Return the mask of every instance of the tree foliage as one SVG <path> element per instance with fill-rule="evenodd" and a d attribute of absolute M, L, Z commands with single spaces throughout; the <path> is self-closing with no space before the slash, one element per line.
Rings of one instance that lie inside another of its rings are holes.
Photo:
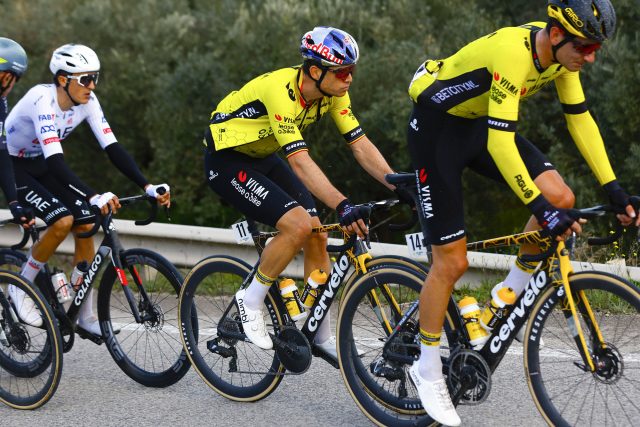
<path fill-rule="evenodd" d="M 424 59 L 448 56 L 468 42 L 500 27 L 545 19 L 545 2 L 518 0 L 507 2 L 450 0 L 446 2 L 414 2 L 406 0 L 319 0 L 313 3 L 288 0 L 142 0 L 59 0 L 53 5 L 42 0 L 0 0 L 2 35 L 18 40 L 29 53 L 29 71 L 9 97 L 13 104 L 35 83 L 52 81 L 47 65 L 53 49 L 68 42 L 83 43 L 97 51 L 102 63 L 101 80 L 96 92 L 117 139 L 127 147 L 152 182 L 169 181 L 175 198 L 174 222 L 225 227 L 240 216 L 234 210 L 224 206 L 206 185 L 202 162 L 202 136 L 212 109 L 226 94 L 263 72 L 299 63 L 298 45 L 302 34 L 317 25 L 330 25 L 345 29 L 359 41 L 362 57 L 351 91 L 353 109 L 367 133 L 397 171 L 410 169 L 405 138 L 411 104 L 406 91 L 415 70 Z M 636 0 L 616 0 L 619 33 L 599 54 L 596 63 L 586 67 L 582 77 L 589 105 L 601 128 L 615 170 L 623 184 L 636 194 L 640 153 L 638 133 L 640 91 L 638 9 Z M 522 106 L 519 131 L 544 150 L 576 193 L 579 204 L 603 201 L 603 194 L 568 134 L 554 88 L 550 86 Z M 508 188 L 470 173 L 465 175 L 465 221 L 472 237 L 483 237 L 520 230 L 528 214 Z M 390 193 L 357 167 L 329 118 L 309 129 L 305 135 L 313 156 L 337 187 L 355 201 L 389 197 Z M 124 194 L 136 191 L 133 184 L 114 169 L 100 150 L 87 125 L 81 127 L 64 143 L 65 155 L 74 170 L 97 190 Z"/>

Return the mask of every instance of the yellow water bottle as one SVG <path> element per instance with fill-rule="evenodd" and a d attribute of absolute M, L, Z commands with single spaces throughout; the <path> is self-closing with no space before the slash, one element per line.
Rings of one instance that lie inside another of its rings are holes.
<path fill-rule="evenodd" d="M 476 299 L 471 296 L 467 296 L 459 301 L 458 305 L 470 338 L 470 343 L 474 349 L 480 349 L 488 339 L 488 334 L 480 324 L 478 320 L 480 316 L 480 308 Z"/>
<path fill-rule="evenodd" d="M 279 288 L 286 307 L 292 319 L 295 321 L 305 318 L 306 315 L 300 301 L 296 284 L 294 280 L 287 278 L 283 278 L 279 283 Z"/>
<path fill-rule="evenodd" d="M 503 283 L 499 283 L 491 290 L 492 299 L 486 306 L 482 312 L 480 318 L 480 323 L 483 328 L 489 332 L 491 332 L 500 319 L 508 314 L 516 299 L 516 295 L 512 288 L 508 287 L 503 287 Z"/>
<path fill-rule="evenodd" d="M 321 269 L 317 269 L 312 271 L 307 280 L 307 282 L 301 297 L 301 301 L 304 308 L 308 310 L 312 307 L 317 297 L 320 293 L 322 287 L 326 282 L 328 277 L 327 273 Z"/>

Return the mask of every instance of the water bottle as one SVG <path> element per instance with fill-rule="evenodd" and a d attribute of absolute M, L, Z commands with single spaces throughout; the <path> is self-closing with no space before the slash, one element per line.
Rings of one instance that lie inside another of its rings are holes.
<path fill-rule="evenodd" d="M 467 296 L 459 301 L 458 305 L 470 338 L 470 343 L 474 349 L 480 349 L 488 339 L 489 334 L 485 330 L 480 324 L 478 320 L 480 316 L 480 308 L 476 299 L 471 296 Z"/>
<path fill-rule="evenodd" d="M 72 273 L 70 283 L 76 293 L 81 287 L 86 273 L 89 269 L 89 264 L 83 260 L 78 263 L 74 268 Z"/>
<path fill-rule="evenodd" d="M 279 285 L 280 292 L 290 316 L 295 321 L 302 319 L 306 317 L 306 313 L 305 313 L 299 298 L 297 287 L 294 280 L 287 278 L 280 280 Z"/>
<path fill-rule="evenodd" d="M 302 294 L 301 299 L 302 304 L 307 311 L 312 307 L 315 300 L 320 293 L 321 288 L 326 282 L 328 277 L 327 273 L 321 269 L 317 269 L 312 271 L 307 280 L 304 290 Z"/>
<path fill-rule="evenodd" d="M 502 282 L 496 285 L 491 291 L 492 299 L 485 307 L 480 317 L 480 323 L 482 327 L 490 333 L 493 329 L 499 320 L 508 314 L 516 300 L 516 295 L 512 288 L 504 287 Z"/>
<path fill-rule="evenodd" d="M 51 277 L 53 288 L 59 302 L 64 303 L 69 301 L 73 298 L 75 294 L 72 287 L 68 282 L 65 273 L 59 270 L 55 269 Z"/>

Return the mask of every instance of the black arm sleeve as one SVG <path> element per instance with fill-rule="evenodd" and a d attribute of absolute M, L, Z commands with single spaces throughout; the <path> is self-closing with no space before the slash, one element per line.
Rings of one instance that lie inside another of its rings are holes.
<path fill-rule="evenodd" d="M 11 160 L 7 150 L 0 148 L 0 185 L 4 193 L 8 203 L 17 200 L 17 192 L 16 190 L 14 173 Z"/>
<path fill-rule="evenodd" d="M 104 148 L 111 162 L 127 177 L 143 189 L 149 183 L 144 176 L 129 153 L 118 143 L 113 143 Z"/>
<path fill-rule="evenodd" d="M 46 158 L 46 163 L 48 168 L 55 177 L 61 182 L 73 191 L 87 200 L 98 193 L 82 182 L 68 166 L 64 160 L 63 154 L 59 153 Z"/>

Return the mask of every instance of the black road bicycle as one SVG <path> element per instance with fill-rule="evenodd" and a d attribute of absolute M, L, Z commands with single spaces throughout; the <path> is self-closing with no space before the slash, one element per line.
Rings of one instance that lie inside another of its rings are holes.
<path fill-rule="evenodd" d="M 544 420 L 550 425 L 635 425 L 640 419 L 640 405 L 637 398 L 640 387 L 640 289 L 630 282 L 614 275 L 597 271 L 573 272 L 566 242 L 552 240 L 538 230 L 467 244 L 469 251 L 527 243 L 539 245 L 544 252 L 529 259 L 541 263 L 508 316 L 501 319 L 480 351 L 472 350 L 464 321 L 453 298 L 449 304 L 443 329 L 442 354 L 444 372 L 454 404 L 481 404 L 490 393 L 493 373 L 507 352 L 519 329 L 526 324 L 523 344 L 525 374 L 533 400 Z M 425 414 L 416 391 L 407 374 L 409 366 L 419 357 L 420 349 L 417 338 L 419 330 L 418 305 L 422 283 L 402 272 L 380 269 L 361 275 L 343 298 L 338 319 L 337 341 L 340 367 L 347 388 L 362 411 L 376 424 L 397 426 L 430 425 L 435 422 Z M 612 212 L 611 207 L 597 206 L 578 211 L 581 218 L 591 218 Z M 367 353 L 367 357 L 353 357 L 353 349 L 363 342 L 378 343 L 377 351 Z M 617 233 L 604 239 L 590 239 L 590 244 L 608 244 L 618 238 Z M 415 176 L 395 177 L 394 183 L 415 183 Z"/>
<path fill-rule="evenodd" d="M 21 409 L 35 409 L 45 404 L 54 394 L 59 384 L 62 368 L 62 340 L 51 308 L 37 288 L 19 275 L 10 271 L 0 270 L 0 401 L 14 408 Z M 42 319 L 42 326 L 33 326 L 20 319 L 14 303 L 11 299 L 9 291 L 11 285 L 25 292 L 34 301 L 34 309 L 40 312 Z M 3 226 L 13 220 L 0 222 Z"/>
<path fill-rule="evenodd" d="M 339 232 L 343 237 L 344 245 L 327 248 L 331 252 L 340 253 L 331 270 L 328 279 L 310 310 L 307 319 L 297 324 L 291 319 L 279 290 L 277 281 L 270 289 L 265 300 L 264 316 L 276 350 L 264 350 L 251 343 L 245 336 L 235 300 L 235 291 L 250 284 L 258 265 L 252 266 L 237 258 L 223 255 L 216 255 L 203 259 L 193 268 L 185 279 L 180 298 L 180 314 L 183 343 L 195 370 L 210 387 L 223 396 L 235 401 L 255 401 L 265 398 L 276 389 L 286 374 L 303 374 L 310 367 L 312 355 L 319 356 L 336 368 L 339 364 L 332 357 L 314 347 L 313 340 L 318 328 L 332 304 L 341 295 L 341 289 L 348 289 L 364 272 L 384 268 L 402 271 L 419 283 L 426 277 L 426 267 L 409 259 L 394 256 L 372 257 L 367 248 L 366 242 L 346 235 L 337 223 L 320 227 L 315 232 Z M 259 232 L 252 226 L 250 231 L 257 249 L 260 254 L 268 239 L 277 233 Z M 359 345 L 354 357 L 361 357 L 377 347 L 377 343 L 363 343 Z M 396 204 L 396 200 L 365 204 L 375 210 L 386 209 Z M 193 316 L 193 308 L 197 306 L 197 316 Z"/>
<path fill-rule="evenodd" d="M 116 363 L 130 378 L 148 387 L 166 387 L 179 381 L 191 367 L 181 343 L 178 326 L 178 297 L 183 278 L 179 271 L 167 259 L 152 251 L 138 248 L 125 250 L 122 246 L 110 212 L 106 216 L 96 214 L 93 228 L 80 236 L 85 237 L 93 236 L 101 227 L 104 237 L 75 296 L 68 307 L 59 302 L 51 283 L 52 269 L 46 264 L 36 279 L 36 284 L 50 305 L 59 324 L 63 340 L 62 345 L 64 352 L 70 351 L 74 344 L 75 334 L 99 345 L 104 343 Z M 79 327 L 76 323 L 80 307 L 86 300 L 87 295 L 100 277 L 97 301 L 98 315 L 102 336 L 97 336 Z M 149 202 L 150 216 L 146 220 L 136 221 L 136 225 L 146 225 L 156 217 L 157 201 L 147 195 L 119 198 L 122 207 L 140 201 Z M 13 249 L 0 250 L 0 268 L 19 267 L 27 260 L 23 253 Z M 30 236 L 25 235 L 20 245 L 24 246 Z M 103 265 L 106 265 L 101 277 L 99 273 Z"/>

